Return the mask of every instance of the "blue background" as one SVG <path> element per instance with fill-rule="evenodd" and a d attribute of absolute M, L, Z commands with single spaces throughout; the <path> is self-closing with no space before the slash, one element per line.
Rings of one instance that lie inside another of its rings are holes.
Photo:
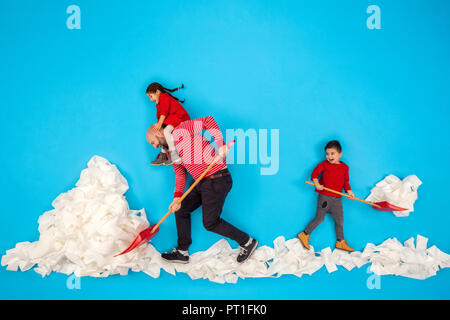
<path fill-rule="evenodd" d="M 128 181 L 131 189 L 125 194 L 131 209 L 145 208 L 150 222 L 157 222 L 166 211 L 173 193 L 173 172 L 171 168 L 149 166 L 157 153 L 145 140 L 145 129 L 156 121 L 155 107 L 145 94 L 146 86 L 155 80 L 170 88 L 184 83 L 186 88 L 177 95 L 186 99 L 185 106 L 192 118 L 213 115 L 222 129 L 280 129 L 279 172 L 275 175 L 260 175 L 261 164 L 231 165 L 234 185 L 226 203 L 223 217 L 258 239 L 261 245 L 271 245 L 276 236 L 295 237 L 314 216 L 316 196 L 311 187 L 304 184 L 316 164 L 324 159 L 323 147 L 329 139 L 339 139 L 343 145 L 343 161 L 350 165 L 350 181 L 356 196 L 365 198 L 375 183 L 392 173 L 402 178 L 414 173 L 423 181 L 413 214 L 406 218 L 397 218 L 390 213 L 376 211 L 366 205 L 344 199 L 345 234 L 349 244 L 360 251 L 369 242 L 378 244 L 391 236 L 403 241 L 420 233 L 445 252 L 450 252 L 448 202 L 448 146 L 450 50 L 450 3 L 444 0 L 422 1 L 210 1 L 10 1 L 3 0 L 0 5 L 1 71 L 0 76 L 1 116 L 0 123 L 2 176 L 0 180 L 2 211 L 0 246 L 2 254 L 18 242 L 38 240 L 37 218 L 51 208 L 51 203 L 59 194 L 73 188 L 89 159 L 97 154 L 116 164 Z M 310 276 L 297 277 L 288 275 L 275 279 L 240 279 L 237 284 L 220 285 L 206 280 L 193 281 L 185 274 L 172 275 L 162 272 L 158 280 L 141 273 L 104 278 L 82 278 L 79 291 L 66 288 L 67 275 L 54 273 L 44 278 L 34 272 L 10 272 L 0 268 L 1 299 L 383 299 L 450 299 L 450 270 L 440 270 L 436 276 L 423 281 L 393 276 L 382 276 L 380 290 L 368 290 L 366 283 L 369 276 L 367 265 L 349 272 L 342 268 L 329 275 L 325 268 Z M 193 252 L 204 250 L 221 238 L 203 229 L 200 210 L 193 215 Z M 335 244 L 334 222 L 328 217 L 312 234 L 311 241 L 318 250 Z M 176 244 L 175 220 L 171 216 L 151 243 L 162 253 Z M 81 7 L 81 30 L 68 30 L 66 9 L 71 3 Z M 373 3 L 381 8 L 381 30 L 368 30 L 366 8 Z"/>

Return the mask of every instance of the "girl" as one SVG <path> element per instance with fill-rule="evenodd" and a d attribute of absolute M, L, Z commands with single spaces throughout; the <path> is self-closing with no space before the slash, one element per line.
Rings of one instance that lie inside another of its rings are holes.
<path fill-rule="evenodd" d="M 180 88 L 170 89 L 164 88 L 160 83 L 151 83 L 147 88 L 146 93 L 150 100 L 156 103 L 157 113 L 156 115 L 158 120 L 154 127 L 158 131 L 161 127 L 164 128 L 164 135 L 167 141 L 170 160 L 166 154 L 166 150 L 162 147 L 160 152 L 155 160 L 150 164 L 155 165 L 164 165 L 177 164 L 181 163 L 181 159 L 177 153 L 172 135 L 172 131 L 183 121 L 190 120 L 190 116 L 181 105 L 185 100 L 181 101 L 166 91 L 173 92 L 178 90 L 184 88 L 184 84 Z"/>

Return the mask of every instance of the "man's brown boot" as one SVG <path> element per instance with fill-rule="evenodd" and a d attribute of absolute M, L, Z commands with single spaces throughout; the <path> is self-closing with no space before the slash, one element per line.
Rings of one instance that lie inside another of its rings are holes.
<path fill-rule="evenodd" d="M 308 235 L 303 232 L 302 232 L 297 235 L 297 236 L 301 242 L 304 247 L 309 250 L 310 248 L 309 243 L 308 245 L 309 239 L 309 235 Z"/>
<path fill-rule="evenodd" d="M 345 250 L 346 251 L 352 252 L 355 250 L 349 246 L 348 245 L 346 241 L 347 240 L 340 240 L 342 241 L 337 241 L 335 247 L 337 249 Z"/>

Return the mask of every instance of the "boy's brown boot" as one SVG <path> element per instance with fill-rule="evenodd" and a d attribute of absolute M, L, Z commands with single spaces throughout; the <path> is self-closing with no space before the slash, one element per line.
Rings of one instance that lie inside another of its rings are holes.
<path fill-rule="evenodd" d="M 346 251 L 352 252 L 355 250 L 349 246 L 348 245 L 346 241 L 347 240 L 340 240 L 342 241 L 337 241 L 335 247 L 337 249 L 345 250 Z"/>
<path fill-rule="evenodd" d="M 297 235 L 297 236 L 301 242 L 304 247 L 309 250 L 310 248 L 309 243 L 308 245 L 309 239 L 309 235 L 308 235 L 303 232 L 302 232 Z"/>

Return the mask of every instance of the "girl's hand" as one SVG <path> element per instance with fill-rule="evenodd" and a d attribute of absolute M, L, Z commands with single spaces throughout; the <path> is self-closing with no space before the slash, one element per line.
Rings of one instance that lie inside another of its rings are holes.
<path fill-rule="evenodd" d="M 155 131 L 159 131 L 161 127 L 161 125 L 158 121 L 158 123 L 154 124 L 153 129 Z"/>
<path fill-rule="evenodd" d="M 170 212 L 174 212 L 173 213 L 177 211 L 181 208 L 181 204 L 178 203 L 179 197 L 175 197 L 177 198 L 174 198 L 172 203 L 170 204 L 169 208 Z"/>
<path fill-rule="evenodd" d="M 349 189 L 348 194 L 350 197 L 349 199 L 353 200 L 357 199 L 356 198 L 354 194 L 351 189 L 350 191 Z"/>

